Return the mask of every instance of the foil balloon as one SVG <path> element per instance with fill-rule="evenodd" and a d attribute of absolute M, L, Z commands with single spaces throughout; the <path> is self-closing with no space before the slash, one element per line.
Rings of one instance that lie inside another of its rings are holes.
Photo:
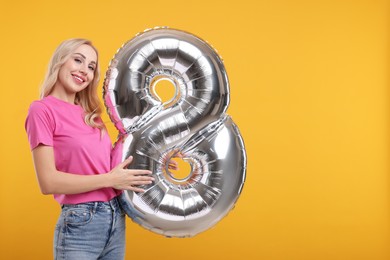
<path fill-rule="evenodd" d="M 122 161 L 132 155 L 134 160 L 128 168 L 152 170 L 155 180 L 152 184 L 141 186 L 146 192 L 124 191 L 121 197 L 121 203 L 128 216 L 135 222 L 156 233 L 170 237 L 191 237 L 213 226 L 225 216 L 234 206 L 242 190 L 245 181 L 246 167 L 246 153 L 242 138 L 236 125 L 226 113 L 229 102 L 229 86 L 227 74 L 221 59 L 215 50 L 203 40 L 187 32 L 166 28 L 155 28 L 139 34 L 122 46 L 111 61 L 104 82 L 103 99 L 109 115 L 119 132 L 118 140 L 115 144 L 114 151 Z M 190 164 L 191 170 L 188 176 L 178 178 L 170 171 L 169 162 L 174 158 L 181 158 Z M 168 80 L 175 86 L 175 94 L 170 100 L 163 102 L 156 92 L 156 84 L 162 80 Z"/>

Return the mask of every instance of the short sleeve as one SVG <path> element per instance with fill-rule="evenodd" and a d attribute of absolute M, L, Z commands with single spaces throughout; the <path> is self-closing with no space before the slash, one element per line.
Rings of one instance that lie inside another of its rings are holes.
<path fill-rule="evenodd" d="M 53 135 L 55 126 L 53 117 L 50 111 L 46 105 L 39 101 L 34 101 L 30 106 L 27 117 L 25 123 L 25 129 L 27 133 L 30 145 L 31 151 L 35 148 L 40 144 L 49 146 L 53 146 Z"/>

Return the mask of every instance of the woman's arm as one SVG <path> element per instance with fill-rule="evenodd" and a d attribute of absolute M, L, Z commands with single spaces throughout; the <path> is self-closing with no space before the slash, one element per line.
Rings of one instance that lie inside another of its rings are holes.
<path fill-rule="evenodd" d="M 145 170 L 135 170 L 125 169 L 126 166 L 131 163 L 133 157 L 130 157 L 111 170 L 108 174 L 90 175 L 84 175 L 72 174 L 59 171 L 56 169 L 53 148 L 50 146 L 40 145 L 32 150 L 34 164 L 40 188 L 43 194 L 74 194 L 86 192 L 102 188 L 110 187 L 122 190 L 130 190 L 138 192 L 143 192 L 143 190 L 135 186 L 146 184 L 150 184 L 154 179 L 150 177 L 151 171 Z"/>

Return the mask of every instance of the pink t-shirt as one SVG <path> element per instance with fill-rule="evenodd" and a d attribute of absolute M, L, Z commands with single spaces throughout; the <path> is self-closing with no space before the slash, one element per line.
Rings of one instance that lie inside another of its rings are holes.
<path fill-rule="evenodd" d="M 84 112 L 81 106 L 68 103 L 52 96 L 48 96 L 38 101 L 34 101 L 29 108 L 28 115 L 26 119 L 25 126 L 29 141 L 31 150 L 40 145 L 52 146 L 54 151 L 55 163 L 57 170 L 68 173 L 84 175 L 92 175 L 108 173 L 112 169 L 111 160 L 111 156 L 112 146 L 110 138 L 105 131 L 101 137 L 100 130 L 87 125 L 84 121 Z M 74 204 L 95 201 L 108 201 L 121 193 L 113 188 L 103 188 L 98 190 L 77 194 L 66 195 L 62 194 L 54 194 L 54 198 L 61 204 Z"/>

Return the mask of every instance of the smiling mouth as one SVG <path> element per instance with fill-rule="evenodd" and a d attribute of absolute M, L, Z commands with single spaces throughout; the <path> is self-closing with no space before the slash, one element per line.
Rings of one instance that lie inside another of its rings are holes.
<path fill-rule="evenodd" d="M 83 78 L 76 75 L 73 75 L 72 73 L 73 78 L 79 83 L 84 83 L 86 80 Z"/>

